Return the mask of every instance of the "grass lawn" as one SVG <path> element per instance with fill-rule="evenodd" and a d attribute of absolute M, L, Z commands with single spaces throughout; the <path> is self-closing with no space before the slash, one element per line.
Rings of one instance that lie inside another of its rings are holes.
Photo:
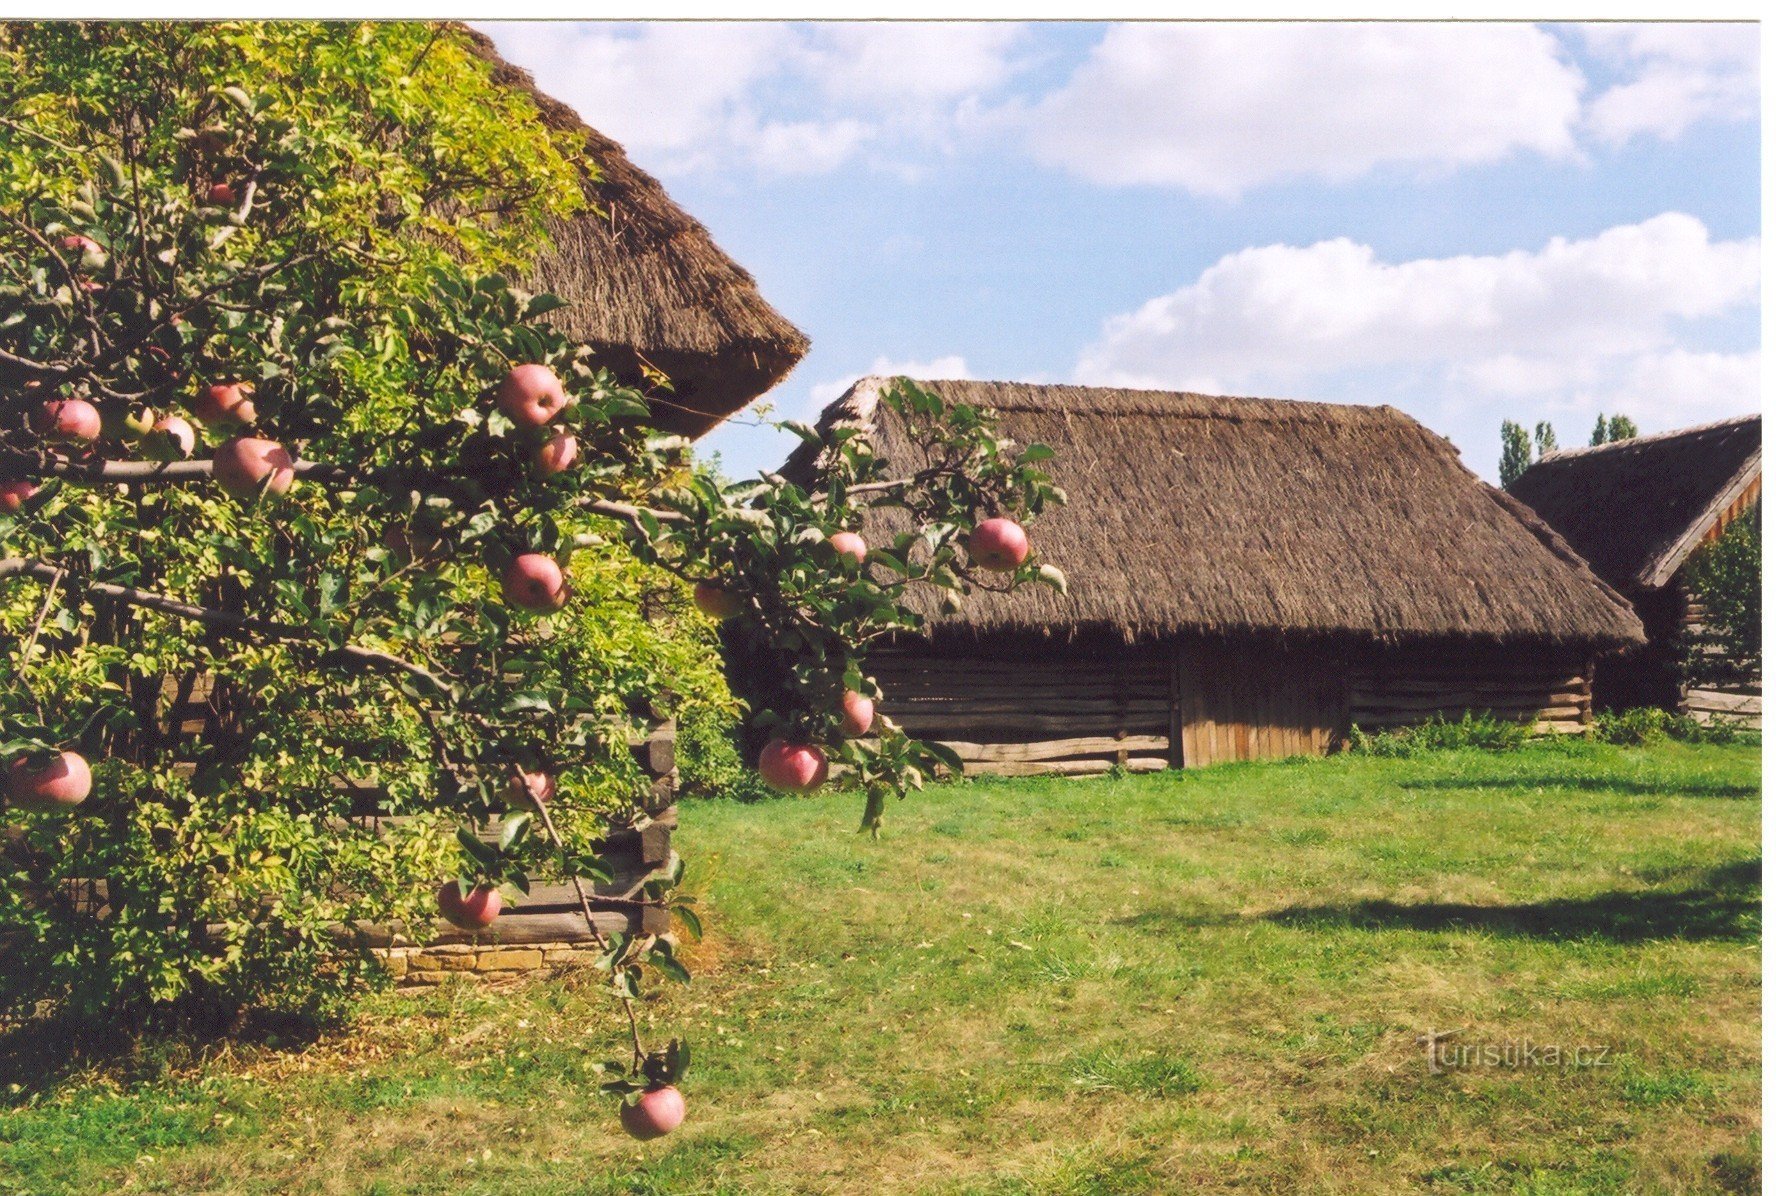
<path fill-rule="evenodd" d="M 693 952 L 698 979 L 646 1007 L 656 1033 L 689 1032 L 696 1050 L 686 1128 L 650 1147 L 620 1137 L 591 1065 L 619 1053 L 614 1008 L 583 978 L 377 996 L 357 1027 L 302 1049 L 237 1046 L 209 1057 L 56 1077 L 14 1075 L 0 1111 L 0 1192 L 650 1193 L 1641 1192 L 1757 1191 L 1759 1145 L 1759 761 L 1756 747 L 1615 748 L 1578 744 L 1388 760 L 1355 757 L 1245 765 L 1121 780 L 995 782 L 934 790 L 896 807 L 880 843 L 851 834 L 861 802 L 847 794 L 761 806 L 689 805 L 680 837 L 712 936 Z M 1419 1035 L 1453 1031 L 1435 1072 Z"/>

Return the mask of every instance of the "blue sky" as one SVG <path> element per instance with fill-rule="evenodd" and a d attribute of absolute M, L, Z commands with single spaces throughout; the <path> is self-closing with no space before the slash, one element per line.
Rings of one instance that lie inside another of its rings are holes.
<path fill-rule="evenodd" d="M 1583 444 L 1599 411 L 1627 413 L 1649 432 L 1747 412 L 1758 407 L 1759 155 L 1757 27 L 1741 25 L 748 23 L 483 24 L 505 54 L 629 151 L 756 276 L 766 297 L 813 338 L 811 354 L 768 398 L 778 418 L 806 418 L 867 372 L 1132 385 L 1399 406 L 1455 442 L 1472 470 L 1495 478 L 1500 420 L 1552 420 L 1564 445 Z M 776 467 L 790 446 L 782 434 L 735 420 L 701 442 L 735 475 Z"/>

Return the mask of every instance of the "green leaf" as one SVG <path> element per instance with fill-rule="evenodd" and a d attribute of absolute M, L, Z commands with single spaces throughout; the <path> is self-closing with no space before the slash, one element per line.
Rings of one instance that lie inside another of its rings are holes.
<path fill-rule="evenodd" d="M 692 909 L 683 905 L 674 905 L 671 911 L 694 940 L 700 941 L 703 936 L 703 928 L 699 917 Z"/>

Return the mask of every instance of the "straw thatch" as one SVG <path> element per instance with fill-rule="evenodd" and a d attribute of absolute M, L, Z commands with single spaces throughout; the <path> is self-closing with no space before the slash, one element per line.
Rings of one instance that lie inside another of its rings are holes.
<path fill-rule="evenodd" d="M 948 401 L 993 409 L 1007 436 L 1052 447 L 1051 473 L 1070 500 L 1033 525 L 1033 541 L 1042 558 L 1065 569 L 1072 587 L 1066 596 L 1043 586 L 973 596 L 961 614 L 935 620 L 940 628 L 1070 635 L 1108 630 L 1128 639 L 1181 632 L 1341 636 L 1397 641 L 1442 637 L 1614 647 L 1642 640 L 1633 611 L 1524 506 L 1464 469 L 1453 446 L 1396 409 L 1057 385 L 939 381 L 921 383 Z M 822 422 L 851 421 L 870 429 L 878 450 L 901 468 L 916 467 L 915 450 L 898 418 L 876 399 L 885 379 L 864 379 L 826 411 Z M 816 463 L 805 449 L 785 466 L 790 477 L 807 478 Z M 891 534 L 890 512 L 876 511 L 864 534 L 881 539 Z M 920 596 L 921 613 L 936 618 L 936 603 Z"/>
<path fill-rule="evenodd" d="M 649 366 L 671 379 L 671 393 L 659 392 L 654 421 L 665 430 L 700 435 L 780 381 L 808 351 L 808 338 L 762 298 L 752 277 L 717 246 L 706 229 L 671 200 L 659 182 L 635 166 L 616 143 L 587 127 L 569 107 L 538 91 L 530 74 L 500 58 L 488 37 L 462 28 L 476 53 L 491 64 L 496 83 L 530 93 L 547 124 L 583 135 L 586 153 L 602 175 L 585 183 L 592 208 L 553 227 L 554 248 L 539 263 L 527 284 L 570 301 L 556 316 L 567 332 L 605 351 L 606 364 L 633 384 L 645 383 Z"/>
<path fill-rule="evenodd" d="M 1706 425 L 1587 448 L 1549 453 L 1510 486 L 1510 493 L 1531 507 L 1584 557 L 1596 573 L 1620 589 L 1657 588 L 1667 584 L 1722 517 L 1761 479 L 1761 416 L 1752 414 Z"/>

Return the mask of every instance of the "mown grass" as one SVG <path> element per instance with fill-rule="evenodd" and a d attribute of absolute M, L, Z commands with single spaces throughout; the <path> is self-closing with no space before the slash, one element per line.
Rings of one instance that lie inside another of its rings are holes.
<path fill-rule="evenodd" d="M 0 1192 L 333 1193 L 1193 1192 L 1755 1192 L 1759 1177 L 1759 760 L 1755 747 L 1570 745 L 1389 760 L 1347 756 L 1116 780 L 995 782 L 937 789 L 895 808 L 882 842 L 855 836 L 856 798 L 689 807 L 680 840 L 704 894 L 712 938 L 694 952 L 699 979 L 646 1007 L 651 1030 L 694 1038 L 690 1123 L 666 1142 L 643 1147 L 620 1136 L 591 1067 L 620 1041 L 610 1007 L 585 979 L 378 996 L 354 1031 L 301 1048 L 240 1047 L 213 1057 L 17 1075 L 0 1126 Z M 1552 1065 L 1430 1068 L 1419 1037 L 1433 1030 L 1474 1049 L 1518 1043 L 1570 1052 Z"/>

